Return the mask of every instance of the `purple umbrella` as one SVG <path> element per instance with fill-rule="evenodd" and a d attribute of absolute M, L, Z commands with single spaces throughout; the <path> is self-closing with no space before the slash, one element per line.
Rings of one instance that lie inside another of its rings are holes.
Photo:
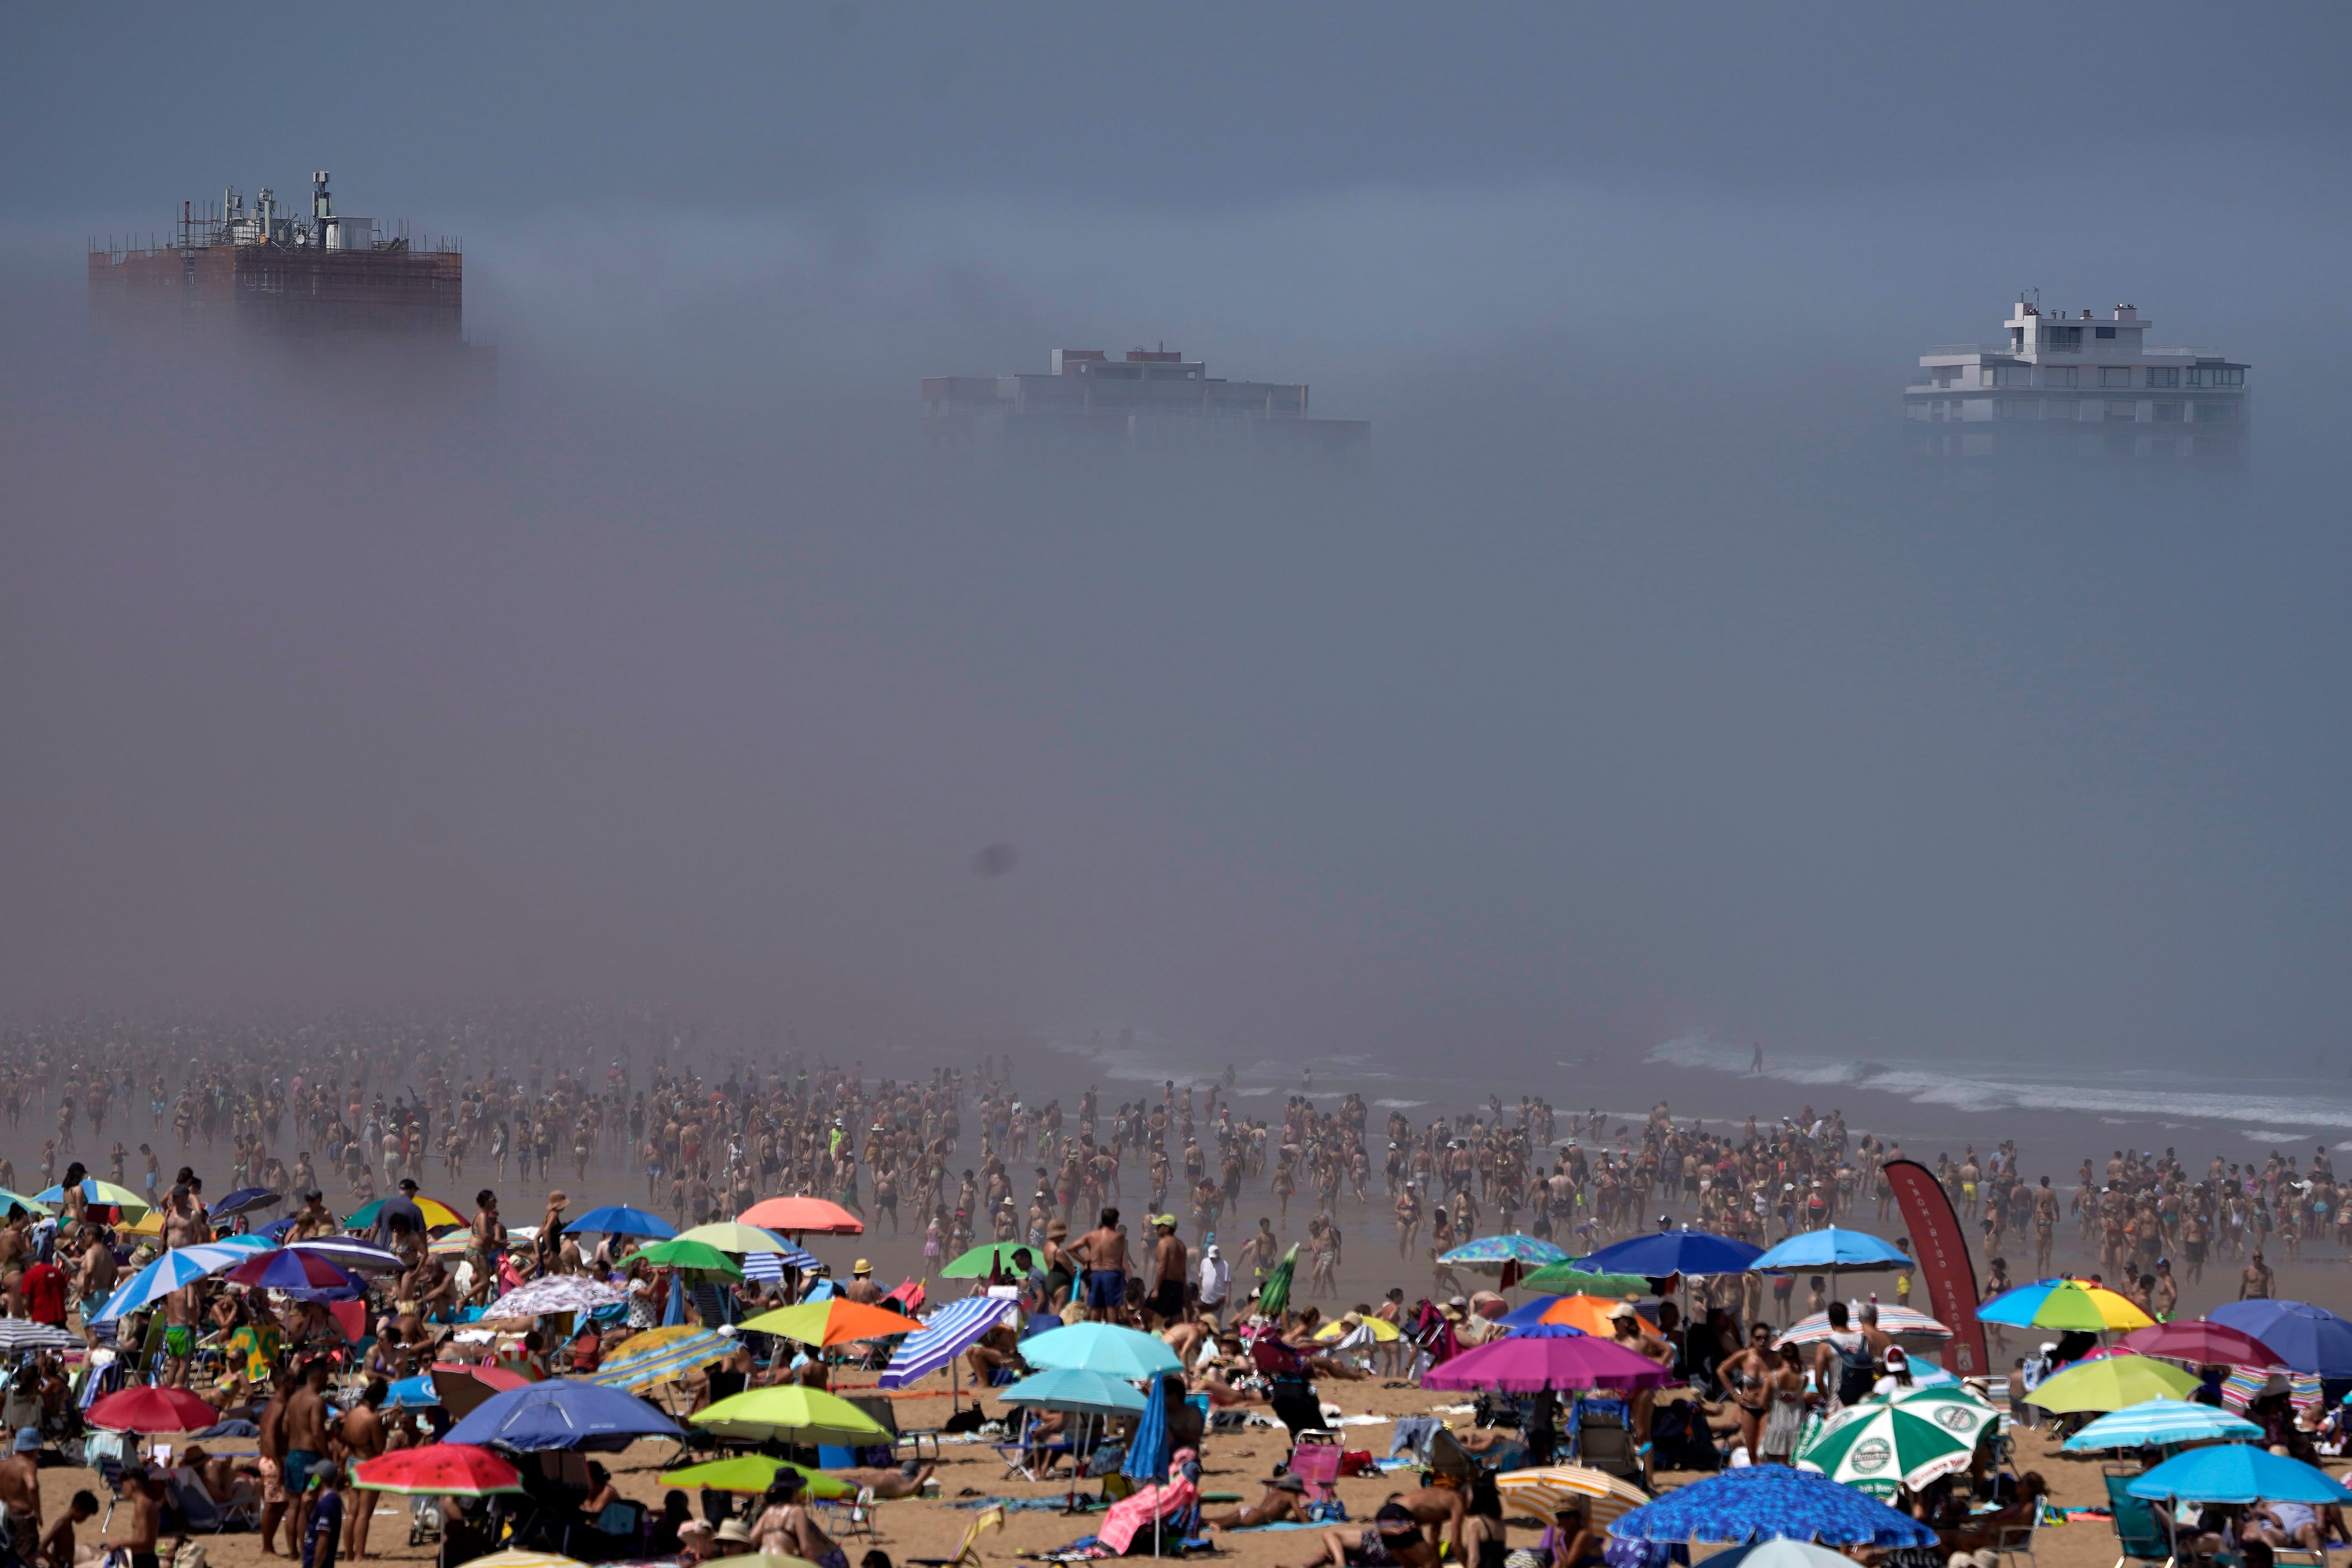
<path fill-rule="evenodd" d="M 365 1293 L 366 1287 L 361 1279 L 321 1256 L 283 1249 L 257 1254 L 227 1272 L 226 1279 L 250 1286 L 278 1289 L 309 1299 L 352 1300 Z"/>
<path fill-rule="evenodd" d="M 1429 1372 L 1421 1379 L 1424 1388 L 1496 1390 L 1517 1393 L 1592 1387 L 1621 1389 L 1655 1388 L 1677 1381 L 1670 1370 L 1614 1342 L 1590 1335 L 1567 1325 L 1542 1325 L 1466 1351 Z"/>

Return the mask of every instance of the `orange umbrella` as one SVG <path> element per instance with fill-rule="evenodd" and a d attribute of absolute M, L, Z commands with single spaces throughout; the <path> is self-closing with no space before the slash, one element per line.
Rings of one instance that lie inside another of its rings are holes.
<path fill-rule="evenodd" d="M 909 1316 L 837 1297 L 823 1301 L 806 1302 L 774 1310 L 748 1319 L 739 1326 L 745 1331 L 771 1333 L 803 1343 L 828 1347 L 860 1341 L 911 1333 L 923 1325 Z"/>
<path fill-rule="evenodd" d="M 739 1222 L 775 1230 L 797 1233 L 861 1234 L 865 1228 L 863 1222 L 836 1203 L 813 1197 L 796 1196 L 762 1199 L 738 1217 Z"/>
<path fill-rule="evenodd" d="M 1562 1296 L 1546 1306 L 1539 1317 L 1543 1324 L 1572 1326 L 1592 1335 L 1613 1337 L 1613 1328 L 1610 1316 L 1622 1302 L 1588 1294 Z"/>

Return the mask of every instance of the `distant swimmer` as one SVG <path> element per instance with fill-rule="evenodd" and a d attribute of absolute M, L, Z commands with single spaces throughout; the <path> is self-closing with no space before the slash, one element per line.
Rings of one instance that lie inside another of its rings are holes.
<path fill-rule="evenodd" d="M 1759 1043 L 1752 1043 L 1752 1058 L 1748 1075 L 1761 1075 L 1765 1071 L 1765 1058 Z"/>

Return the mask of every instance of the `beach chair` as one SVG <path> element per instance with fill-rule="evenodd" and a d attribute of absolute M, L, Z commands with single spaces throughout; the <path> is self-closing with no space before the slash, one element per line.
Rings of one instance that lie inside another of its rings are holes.
<path fill-rule="evenodd" d="M 928 1437 L 932 1448 L 931 1458 L 940 1458 L 940 1433 L 938 1427 L 908 1429 L 899 1426 L 896 1399 L 885 1395 L 844 1396 L 853 1406 L 882 1426 L 889 1436 L 894 1463 L 901 1445 L 909 1448 L 913 1458 L 922 1459 L 922 1441 Z"/>
<path fill-rule="evenodd" d="M 2108 1496 L 2119 1552 L 2115 1568 L 2125 1568 L 2133 1562 L 2159 1563 L 2169 1568 L 2175 1559 L 2169 1539 L 2158 1523 L 2150 1502 L 2129 1494 L 2128 1484 L 2139 1472 L 2109 1470 L 2103 1477 Z"/>
<path fill-rule="evenodd" d="M 1991 1548 L 2009 1568 L 2015 1568 L 2015 1560 L 2021 1558 L 2033 1568 L 2039 1568 L 2034 1548 L 2043 1508 L 2037 1504 L 2025 1524 L 2003 1526 Z"/>
<path fill-rule="evenodd" d="M 1336 1434 L 1321 1431 L 1301 1431 L 1291 1453 L 1286 1472 L 1304 1482 L 1309 1500 L 1327 1501 L 1335 1498 L 1344 1452 Z"/>
<path fill-rule="evenodd" d="M 217 1533 L 233 1527 L 252 1528 L 257 1517 L 251 1502 L 233 1504 L 226 1508 L 215 1502 L 197 1477 L 188 1470 L 171 1470 L 166 1489 L 170 1503 L 186 1531 L 194 1533 Z"/>
<path fill-rule="evenodd" d="M 982 1561 L 974 1544 L 983 1530 L 992 1527 L 1002 1532 L 1005 1522 L 1005 1510 L 1000 1505 L 984 1510 L 977 1514 L 962 1534 L 956 1555 L 950 1558 L 906 1558 L 911 1568 L 978 1568 Z"/>
<path fill-rule="evenodd" d="M 994 1445 L 994 1448 L 1006 1466 L 1006 1478 L 1017 1477 L 1033 1481 L 1047 1479 L 1059 1458 L 1069 1456 L 1075 1463 L 1076 1451 L 1075 1444 L 1066 1437 L 1048 1443 L 1033 1442 L 1029 1437 L 1030 1424 L 1025 1418 L 1021 1435 L 1014 1442 Z"/>
<path fill-rule="evenodd" d="M 1608 1475 L 1639 1484 L 1643 1479 L 1643 1468 L 1623 1417 L 1614 1410 L 1596 1409 L 1580 1406 L 1577 1423 L 1577 1463 Z"/>

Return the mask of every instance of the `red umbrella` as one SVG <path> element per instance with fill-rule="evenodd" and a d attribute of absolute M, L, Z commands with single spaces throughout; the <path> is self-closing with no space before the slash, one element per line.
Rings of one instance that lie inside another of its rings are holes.
<path fill-rule="evenodd" d="M 737 1217 L 740 1223 L 782 1231 L 799 1233 L 861 1234 L 865 1224 L 839 1205 L 815 1197 L 793 1196 L 763 1199 Z"/>
<path fill-rule="evenodd" d="M 503 1392 L 524 1385 L 533 1379 L 510 1369 L 485 1364 L 435 1363 L 430 1370 L 434 1373 L 464 1375 L 478 1379 L 494 1392 Z"/>
<path fill-rule="evenodd" d="M 97 1400 L 85 1414 L 89 1424 L 104 1429 L 148 1434 L 200 1431 L 215 1425 L 221 1417 L 217 1408 L 186 1390 L 159 1386 L 142 1386 L 120 1391 Z"/>
<path fill-rule="evenodd" d="M 474 1497 L 522 1491 L 519 1471 L 514 1466 L 488 1448 L 469 1444 L 437 1443 L 393 1452 L 360 1463 L 354 1472 L 355 1485 L 367 1490 L 417 1495 L 450 1495 Z"/>
<path fill-rule="evenodd" d="M 2156 1324 L 2129 1333 L 2116 1343 L 2121 1349 L 2202 1365 L 2283 1366 L 2285 1359 L 2263 1342 L 2228 1324 L 2194 1319 Z"/>

